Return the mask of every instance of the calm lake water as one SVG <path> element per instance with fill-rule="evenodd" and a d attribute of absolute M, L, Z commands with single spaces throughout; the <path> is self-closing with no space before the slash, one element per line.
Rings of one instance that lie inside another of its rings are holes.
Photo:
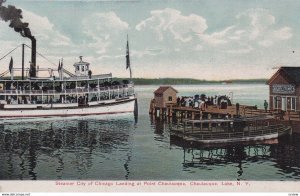
<path fill-rule="evenodd" d="M 167 123 L 151 119 L 148 113 L 150 100 L 153 96 L 153 92 L 158 86 L 137 86 L 136 91 L 138 95 L 139 111 L 138 120 L 132 115 L 126 115 L 80 118 L 59 118 L 45 119 L 34 121 L 13 121 L 0 123 L 0 180 L 55 180 L 59 179 L 72 180 L 80 179 L 85 180 L 207 180 L 296 180 L 300 179 L 300 135 L 296 134 L 281 139 L 276 142 L 266 144 L 262 143 L 251 145 L 239 144 L 228 146 L 209 148 L 198 146 L 186 146 L 170 139 L 169 127 Z M 255 105 L 262 107 L 264 99 L 268 98 L 268 86 L 260 83 L 255 85 L 209 85 L 173 86 L 181 93 L 178 95 L 191 95 L 204 93 L 209 96 L 220 95 L 233 95 L 233 102 L 242 104 Z"/>

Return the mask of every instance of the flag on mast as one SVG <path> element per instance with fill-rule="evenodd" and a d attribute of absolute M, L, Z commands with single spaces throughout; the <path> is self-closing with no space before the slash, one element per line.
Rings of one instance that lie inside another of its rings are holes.
<path fill-rule="evenodd" d="M 126 57 L 126 69 L 130 68 L 130 62 L 129 49 L 128 36 L 127 34 L 127 44 Z"/>
<path fill-rule="evenodd" d="M 126 69 L 130 68 L 129 69 L 130 73 L 130 78 L 132 78 L 132 74 L 131 70 L 130 61 L 129 48 L 128 35 L 127 36 L 127 45 L 126 50 L 127 48 L 126 53 Z"/>
<path fill-rule="evenodd" d="M 63 68 L 63 58 L 61 59 L 60 70 L 64 69 Z"/>
<path fill-rule="evenodd" d="M 61 68 L 61 63 L 59 59 L 58 72 L 59 72 Z"/>
<path fill-rule="evenodd" d="M 13 67 L 13 59 L 12 56 L 9 64 L 9 71 L 11 74 Z"/>

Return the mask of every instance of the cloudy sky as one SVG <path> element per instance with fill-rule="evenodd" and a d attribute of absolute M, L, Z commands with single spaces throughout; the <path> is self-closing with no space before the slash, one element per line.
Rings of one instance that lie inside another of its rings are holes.
<path fill-rule="evenodd" d="M 98 74 L 112 72 L 115 77 L 129 77 L 129 72 L 125 69 L 126 35 L 128 34 L 129 38 L 133 76 L 151 78 L 169 77 L 190 78 L 212 80 L 237 79 L 268 78 L 276 71 L 273 67 L 284 66 L 299 66 L 300 62 L 300 0 L 254 0 L 250 1 L 234 0 L 191 0 L 187 1 L 177 0 L 138 0 L 128 1 L 124 0 L 112 1 L 32 0 L 7 0 L 5 6 L 11 4 L 23 10 L 23 22 L 29 22 L 29 26 L 37 41 L 38 51 L 57 65 L 60 58 L 64 58 L 64 67 L 73 72 L 72 64 L 78 60 L 78 56 L 84 56 L 84 60 L 91 63 L 93 72 Z M 21 43 L 30 44 L 30 40 L 23 38 L 8 27 L 8 23 L 0 20 L 0 57 Z M 6 70 L 11 56 L 0 61 L 0 72 Z M 40 67 L 57 67 L 38 57 L 37 61 Z M 12 54 L 17 65 L 21 58 L 19 49 Z M 29 61 L 30 51 L 26 52 Z"/>

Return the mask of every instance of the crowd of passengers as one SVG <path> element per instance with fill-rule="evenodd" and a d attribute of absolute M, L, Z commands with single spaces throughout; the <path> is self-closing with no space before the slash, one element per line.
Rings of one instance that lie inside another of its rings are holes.
<path fill-rule="evenodd" d="M 204 95 L 198 96 L 200 95 L 197 95 L 193 96 L 186 96 L 178 97 L 177 100 L 177 106 L 185 107 L 200 108 L 202 109 L 200 110 L 205 110 L 206 107 L 212 105 L 218 106 L 220 109 L 224 109 L 231 105 L 230 97 L 227 96 L 227 95 L 211 96 L 207 97 Z"/>
<path fill-rule="evenodd" d="M 98 97 L 95 95 L 93 95 L 89 100 L 89 97 L 87 96 L 80 96 L 79 95 L 78 100 L 76 95 L 67 95 L 66 97 L 62 96 L 60 98 L 56 99 L 52 99 L 52 97 L 49 98 L 45 97 L 45 98 L 42 102 L 42 100 L 37 98 L 37 96 L 31 96 L 31 99 L 27 96 L 17 98 L 12 96 L 7 99 L 7 104 L 46 104 L 65 103 L 67 104 L 72 103 L 77 103 L 77 99 L 79 104 L 82 104 L 95 101 L 98 101 Z M 111 95 L 109 99 L 108 92 L 107 94 L 101 95 L 99 98 L 99 100 L 109 100 L 110 98 L 113 99 L 120 98 L 124 95 L 112 94 Z"/>
<path fill-rule="evenodd" d="M 10 84 L 6 84 L 5 90 L 42 90 L 45 92 L 47 92 L 49 90 L 55 90 L 56 92 L 60 92 L 62 91 L 62 87 L 61 86 L 62 82 L 57 82 L 53 87 L 53 84 L 51 83 L 47 84 L 46 82 L 43 87 L 42 85 L 41 87 L 41 82 L 32 83 L 30 86 L 28 83 L 22 85 L 20 82 L 17 87 L 16 85 L 16 81 L 14 84 L 13 82 Z M 126 80 L 119 81 L 115 81 L 109 82 L 107 81 L 99 84 L 99 87 L 98 84 L 94 82 L 95 83 L 80 82 L 77 83 L 77 88 L 96 88 L 100 87 L 100 88 L 104 87 L 109 87 L 114 86 L 121 85 L 124 87 L 129 84 L 129 81 L 127 80 Z M 76 87 L 76 83 L 74 82 L 67 82 L 65 89 L 75 89 Z"/>

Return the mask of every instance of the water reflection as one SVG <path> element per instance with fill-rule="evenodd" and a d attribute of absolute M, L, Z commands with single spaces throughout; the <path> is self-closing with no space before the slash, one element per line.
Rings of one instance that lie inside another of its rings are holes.
<path fill-rule="evenodd" d="M 266 159 L 267 151 L 268 151 L 266 146 L 228 146 L 221 148 L 222 147 L 216 148 L 183 148 L 184 157 L 183 160 L 183 167 L 186 171 L 189 168 L 203 168 L 208 169 L 212 166 L 225 166 L 229 164 L 234 164 L 237 169 L 236 174 L 237 172 L 237 180 L 243 179 L 242 174 L 243 176 L 243 164 L 247 162 L 255 156 L 256 161 Z"/>
<path fill-rule="evenodd" d="M 295 133 L 291 136 L 286 136 L 279 139 L 248 143 L 231 144 L 231 145 L 226 144 L 205 146 L 200 144 L 191 144 L 181 141 L 177 138 L 170 137 L 170 145 L 181 148 L 183 155 L 183 162 L 182 160 L 183 171 L 191 171 L 191 168 L 195 173 L 195 169 L 204 170 L 213 170 L 215 167 L 233 165 L 236 169 L 236 180 L 241 180 L 246 178 L 244 175 L 244 170 L 252 164 L 265 164 L 276 168 L 280 175 L 285 177 L 282 179 L 300 179 L 300 134 Z M 170 132 L 168 122 L 159 119 L 151 118 L 155 134 L 165 134 Z M 259 177 L 263 180 L 264 176 Z"/>
<path fill-rule="evenodd" d="M 164 142 L 164 144 L 167 140 L 168 142 L 169 132 L 165 130 L 169 129 L 168 128 L 168 123 L 164 120 L 166 119 L 155 118 L 154 116 L 150 115 L 150 122 L 151 126 L 154 131 L 154 140 L 160 142 Z"/>
<path fill-rule="evenodd" d="M 65 120 L 52 120 L 36 122 L 7 122 L 0 125 L 0 179 L 75 179 L 93 178 L 98 179 L 105 167 L 120 168 L 117 164 L 123 164 L 124 166 L 120 172 L 125 173 L 124 178 L 128 179 L 130 172 L 129 168 L 131 152 L 130 146 L 128 142 L 131 136 L 131 130 L 135 128 L 133 119 L 108 119 L 84 119 L 78 120 L 74 119 L 66 121 Z M 107 164 L 111 154 L 115 155 L 113 164 Z"/>
<path fill-rule="evenodd" d="M 237 180 L 244 179 L 243 175 L 243 171 L 244 165 L 248 165 L 252 163 L 260 164 L 268 162 L 267 163 L 277 168 L 287 178 L 300 179 L 300 147 L 298 142 L 294 142 L 299 138 L 299 134 L 294 134 L 293 142 L 290 141 L 290 137 L 282 138 L 274 142 L 268 143 L 262 142 L 259 144 L 254 144 L 249 145 L 241 144 L 236 144 L 228 146 L 221 146 L 215 147 L 195 146 L 191 147 L 186 144 L 182 144 L 175 140 L 171 140 L 171 145 L 174 145 L 182 147 L 183 155 L 183 169 L 186 170 L 190 168 L 202 168 L 209 169 L 211 165 L 218 166 L 235 165 L 237 168 Z"/>

